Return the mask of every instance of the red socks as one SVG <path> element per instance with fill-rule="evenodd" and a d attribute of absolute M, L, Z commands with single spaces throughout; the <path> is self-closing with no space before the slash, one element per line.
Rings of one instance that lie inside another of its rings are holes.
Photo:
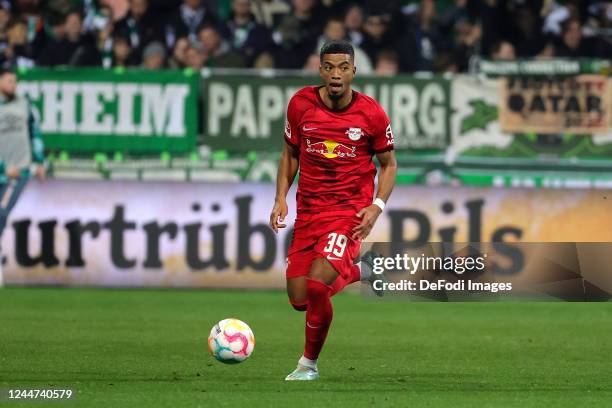
<path fill-rule="evenodd" d="M 336 279 L 331 286 L 331 297 L 338 293 L 347 286 L 352 283 L 360 281 L 361 278 L 360 273 L 361 275 L 360 267 L 356 265 L 353 265 L 351 271 L 351 275 L 349 280 L 346 279 L 339 275 Z"/>
<path fill-rule="evenodd" d="M 331 287 L 318 280 L 307 279 L 307 303 L 305 335 L 306 340 L 305 345 L 304 357 L 313 360 L 317 359 L 325 341 L 333 316 L 333 311 L 330 298 L 331 292 Z"/>
<path fill-rule="evenodd" d="M 306 279 L 307 293 L 306 311 L 305 344 L 304 357 L 313 360 L 317 359 L 321 351 L 327 336 L 333 317 L 333 310 L 330 297 L 341 291 L 343 288 L 352 283 L 360 280 L 360 269 L 358 265 L 353 265 L 349 279 L 338 276 L 332 285 L 329 286 L 320 281 L 308 278 Z M 304 305 L 292 305 L 298 310 L 303 310 Z"/>

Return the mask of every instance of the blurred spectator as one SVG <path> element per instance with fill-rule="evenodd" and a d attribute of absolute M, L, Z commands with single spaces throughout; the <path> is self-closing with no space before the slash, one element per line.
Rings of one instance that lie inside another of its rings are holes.
<path fill-rule="evenodd" d="M 502 40 L 507 40 L 511 42 L 514 47 L 516 45 L 509 37 L 507 26 L 508 24 L 512 26 L 514 31 L 516 24 L 513 22 L 507 22 L 503 13 L 504 7 L 506 2 L 503 0 L 481 0 L 477 7 L 468 8 L 469 2 L 463 0 L 464 6 L 463 11 L 450 25 L 442 16 L 441 27 L 442 31 L 447 37 L 447 42 L 452 43 L 452 38 L 453 30 L 458 21 L 463 20 L 468 20 L 472 17 L 478 21 L 481 27 L 480 51 L 482 52 L 484 57 L 491 57 L 490 53 L 493 48 L 494 44 Z M 476 9 L 477 13 L 473 13 L 474 9 Z"/>
<path fill-rule="evenodd" d="M 513 46 L 510 42 L 506 41 L 499 41 L 494 43 L 490 52 L 491 58 L 494 60 L 512 60 L 516 58 L 515 51 Z"/>
<path fill-rule="evenodd" d="M 277 27 L 285 16 L 290 12 L 291 8 L 284 0 L 252 0 L 252 4 L 251 9 L 258 23 L 263 25 L 270 29 Z"/>
<path fill-rule="evenodd" d="M 532 57 L 540 53 L 546 44 L 544 36 L 541 30 L 542 23 L 536 13 L 529 6 L 522 6 L 507 14 L 507 18 L 509 17 L 512 22 L 511 27 L 512 29 L 509 35 L 509 41 L 515 45 L 517 56 L 522 57 Z"/>
<path fill-rule="evenodd" d="M 399 72 L 399 59 L 397 54 L 394 50 L 387 49 L 380 51 L 377 57 L 377 63 L 375 69 L 375 74 L 382 76 L 396 76 Z"/>
<path fill-rule="evenodd" d="M 258 56 L 263 52 L 270 51 L 272 46 L 271 32 L 264 26 L 256 22 L 254 16 L 251 11 L 251 0 L 232 0 L 232 9 L 229 20 L 223 25 L 224 35 L 229 41 L 233 48 L 240 51 L 243 55 L 247 66 L 252 66 Z"/>
<path fill-rule="evenodd" d="M 10 12 L 7 6 L 0 2 L 0 52 L 4 51 L 2 47 L 6 46 L 6 32 L 7 26 L 11 16 Z"/>
<path fill-rule="evenodd" d="M 257 69 L 273 69 L 275 68 L 274 63 L 274 58 L 272 54 L 268 53 L 263 53 L 256 59 L 252 68 Z"/>
<path fill-rule="evenodd" d="M 299 68 L 303 67 L 309 55 L 316 46 L 318 37 L 321 31 L 321 21 L 315 14 L 315 0 L 292 0 L 292 9 L 291 13 L 285 16 L 273 34 L 274 41 L 279 47 L 275 56 L 275 66 L 281 68 Z"/>
<path fill-rule="evenodd" d="M 16 0 L 12 2 L 13 6 L 11 11 L 13 15 L 24 19 L 26 23 L 26 35 L 28 43 L 33 43 L 39 39 L 43 32 L 42 4 L 42 0 Z"/>
<path fill-rule="evenodd" d="M 142 54 L 142 58 L 143 62 L 142 66 L 147 69 L 152 70 L 156 70 L 163 69 L 165 66 L 166 51 L 164 46 L 159 42 L 152 42 L 145 47 Z"/>
<path fill-rule="evenodd" d="M 96 38 L 96 42 L 102 65 L 106 69 L 112 67 L 113 55 L 113 39 L 112 39 L 114 27 L 113 20 L 113 8 L 104 5 L 100 7 L 97 13 L 96 21 L 91 23 L 92 25 L 92 31 Z"/>
<path fill-rule="evenodd" d="M 382 16 L 385 24 L 385 32 L 386 37 L 394 40 L 397 39 L 405 27 L 403 26 L 402 11 L 402 6 L 407 0 L 387 0 L 383 1 L 377 0 L 360 0 L 366 15 L 375 15 Z M 419 0 L 410 0 L 414 2 Z"/>
<path fill-rule="evenodd" d="M 195 43 L 190 43 L 186 51 L 186 67 L 199 71 L 204 67 L 207 60 L 207 55 L 203 45 L 197 42 Z"/>
<path fill-rule="evenodd" d="M 557 37 L 561 36 L 562 32 L 562 23 L 570 18 L 578 18 L 577 8 L 569 2 L 565 4 L 559 4 L 559 2 L 553 1 L 546 7 L 546 16 L 544 20 L 542 31 L 544 34 L 553 35 Z"/>
<path fill-rule="evenodd" d="M 344 19 L 344 24 L 351 42 L 355 47 L 355 45 L 360 46 L 363 40 L 362 27 L 364 23 L 364 15 L 363 10 L 361 6 L 357 4 L 351 4 L 347 9 Z"/>
<path fill-rule="evenodd" d="M 593 36 L 597 36 L 594 40 L 594 52 L 596 56 L 600 58 L 609 59 L 612 54 L 612 2 L 598 2 L 590 6 L 589 9 L 590 16 L 588 20 L 588 27 L 585 28 Z"/>
<path fill-rule="evenodd" d="M 584 38 L 583 39 L 581 22 L 575 18 L 570 18 L 562 23 L 562 35 L 560 41 L 556 44 L 554 53 L 556 57 L 560 57 L 577 58 L 592 55 L 592 50 L 588 40 Z"/>
<path fill-rule="evenodd" d="M 481 25 L 475 24 L 467 20 L 460 20 L 455 27 L 455 41 L 453 55 L 454 64 L 455 64 L 457 72 L 466 72 L 468 69 L 470 60 L 473 56 L 481 54 L 480 49 L 480 42 L 482 35 Z"/>
<path fill-rule="evenodd" d="M 198 38 L 200 42 L 204 47 L 207 57 L 206 65 L 209 67 L 241 68 L 245 66 L 244 60 L 242 56 L 238 51 L 234 50 L 226 40 L 224 40 L 215 26 L 208 24 L 201 27 L 198 31 Z"/>
<path fill-rule="evenodd" d="M 327 20 L 323 33 L 320 37 L 316 49 L 313 51 L 317 54 L 325 42 L 332 40 L 342 40 L 346 39 L 346 32 L 343 19 L 333 17 Z M 373 70 L 371 61 L 368 56 L 360 47 L 353 45 L 355 54 L 354 57 L 354 64 L 357 68 L 358 72 L 362 74 L 371 74 Z"/>
<path fill-rule="evenodd" d="M 446 33 L 450 33 L 458 21 L 468 19 L 470 17 L 468 9 L 468 0 L 454 0 L 454 2 L 442 12 L 439 18 L 438 23 L 441 29 Z M 484 7 L 488 6 L 495 7 L 497 6 L 497 0 L 484 0 L 482 2 Z"/>
<path fill-rule="evenodd" d="M 316 53 L 309 55 L 309 56 L 303 68 L 302 69 L 308 73 L 315 74 L 319 73 L 320 63 L 320 55 L 317 53 Z"/>
<path fill-rule="evenodd" d="M 318 70 L 318 48 L 328 39 L 349 39 L 355 47 L 355 64 L 361 73 L 378 72 L 391 76 L 398 64 L 400 71 L 465 72 L 473 55 L 482 55 L 497 59 L 520 57 L 591 57 L 608 58 L 612 53 L 612 2 L 592 0 L 387 0 L 173 0 L 0 0 L 0 65 L 30 67 L 36 65 L 101 66 L 133 66 L 181 68 L 185 66 L 287 68 Z M 144 49 L 154 43 L 147 53 L 144 59 Z"/>
<path fill-rule="evenodd" d="M 186 53 L 189 45 L 189 41 L 186 37 L 182 37 L 177 39 L 172 50 L 172 54 L 168 62 L 168 65 L 170 68 L 181 69 L 186 67 Z"/>
<path fill-rule="evenodd" d="M 434 61 L 440 49 L 443 48 L 443 40 L 442 35 L 439 30 L 435 18 L 436 17 L 435 4 L 433 0 L 421 0 L 418 11 L 414 15 L 406 17 L 406 28 L 398 44 L 398 49 L 400 52 L 400 67 L 402 72 L 429 71 L 434 71 Z"/>
<path fill-rule="evenodd" d="M 12 19 L 7 23 L 6 32 L 6 45 L 0 57 L 0 67 L 6 68 L 13 67 L 24 67 L 28 68 L 34 66 L 34 52 L 32 46 L 28 43 L 27 34 L 27 23 L 25 19 L 17 17 Z"/>
<path fill-rule="evenodd" d="M 118 36 L 114 36 L 112 44 L 113 46 L 113 67 L 132 67 L 137 65 L 137 59 L 130 45 L 129 39 L 125 37 L 117 35 Z"/>
<path fill-rule="evenodd" d="M 129 9 L 129 4 L 128 0 L 99 0 L 104 4 L 109 6 L 112 10 L 112 15 L 115 16 L 115 19 L 118 20 L 124 17 L 127 13 Z"/>
<path fill-rule="evenodd" d="M 204 0 L 184 0 L 176 13 L 170 17 L 166 30 L 166 46 L 171 47 L 174 43 L 177 37 L 187 37 L 192 42 L 197 41 L 197 32 L 199 27 L 204 24 L 218 24 L 218 18 L 209 7 L 205 6 Z"/>
<path fill-rule="evenodd" d="M 376 57 L 379 50 L 385 48 L 389 45 L 390 39 L 387 34 L 387 25 L 389 22 L 389 16 L 382 14 L 372 14 L 367 16 L 364 25 L 364 36 L 361 47 L 367 54 L 373 64 L 377 64 Z"/>
<path fill-rule="evenodd" d="M 49 40 L 42 52 L 39 61 L 40 65 L 49 66 L 63 65 L 74 66 L 93 66 L 99 64 L 99 56 L 94 38 L 90 34 L 82 32 L 82 17 L 80 13 L 75 10 L 66 15 L 63 30 L 59 38 Z"/>
<path fill-rule="evenodd" d="M 540 52 L 536 57 L 537 58 L 544 58 L 542 59 L 550 58 L 554 58 L 555 54 L 555 47 L 552 41 L 549 41 Z"/>
<path fill-rule="evenodd" d="M 152 13 L 151 13 L 148 0 L 130 0 L 130 5 L 129 10 L 126 16 L 115 23 L 114 28 L 115 33 L 129 39 L 132 50 L 140 57 L 144 48 L 151 42 L 163 40 L 163 36 L 159 29 L 160 25 Z"/>
<path fill-rule="evenodd" d="M 109 18 L 112 14 L 112 9 L 107 3 L 102 3 L 97 6 L 93 0 L 84 0 L 83 13 L 84 16 L 83 23 L 84 30 L 88 32 L 98 32 L 106 26 Z"/>

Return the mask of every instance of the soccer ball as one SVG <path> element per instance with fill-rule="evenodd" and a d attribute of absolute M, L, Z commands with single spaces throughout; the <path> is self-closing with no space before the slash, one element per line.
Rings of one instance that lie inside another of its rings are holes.
<path fill-rule="evenodd" d="M 247 324 L 237 319 L 229 318 L 220 321 L 212 329 L 208 338 L 208 347 L 211 354 L 219 361 L 226 364 L 236 364 L 244 361 L 250 356 L 253 351 L 255 343 L 253 332 Z"/>

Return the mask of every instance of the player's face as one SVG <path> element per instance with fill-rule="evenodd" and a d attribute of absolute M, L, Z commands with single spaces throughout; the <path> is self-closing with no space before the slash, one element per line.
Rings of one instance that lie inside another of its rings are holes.
<path fill-rule="evenodd" d="M 320 75 L 323 80 L 330 99 L 335 100 L 339 100 L 348 92 L 350 92 L 350 85 L 356 72 L 356 69 L 349 54 L 325 54 L 321 60 Z"/>
<path fill-rule="evenodd" d="M 17 79 L 14 73 L 7 72 L 0 76 L 0 93 L 4 94 L 6 97 L 11 98 L 15 96 L 17 85 Z"/>

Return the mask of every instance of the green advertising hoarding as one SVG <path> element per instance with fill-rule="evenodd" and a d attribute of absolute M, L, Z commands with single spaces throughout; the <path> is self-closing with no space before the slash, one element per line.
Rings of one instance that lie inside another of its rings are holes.
<path fill-rule="evenodd" d="M 222 149 L 234 151 L 272 151 L 281 149 L 287 103 L 295 92 L 304 86 L 320 84 L 320 79 L 316 77 L 268 77 L 241 75 L 212 75 L 204 80 L 204 143 L 215 149 Z M 423 79 L 412 76 L 398 76 L 393 78 L 369 77 L 362 77 L 355 80 L 353 88 L 375 98 L 389 115 L 393 126 L 396 149 L 433 150 L 443 150 L 448 144 L 450 132 L 450 81 L 439 77 Z"/>
<path fill-rule="evenodd" d="M 197 74 L 186 74 L 180 71 L 165 71 L 82 69 L 35 69 L 19 72 L 19 93 L 29 98 L 40 125 L 46 147 L 50 149 L 64 149 L 70 151 L 124 151 L 132 153 L 140 153 L 166 151 L 173 152 L 185 152 L 195 148 L 198 130 L 198 94 L 199 78 Z"/>

